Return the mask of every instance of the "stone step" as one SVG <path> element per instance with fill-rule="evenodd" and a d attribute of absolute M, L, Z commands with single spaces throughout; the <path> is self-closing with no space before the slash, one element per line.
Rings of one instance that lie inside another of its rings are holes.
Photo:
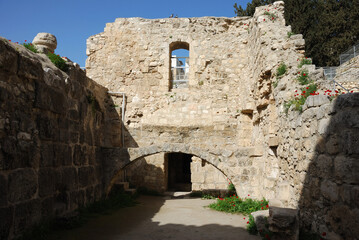
<path fill-rule="evenodd" d="M 125 190 L 125 193 L 131 195 L 131 196 L 137 193 L 137 189 L 131 188 L 129 188 Z"/>
<path fill-rule="evenodd" d="M 123 186 L 123 190 L 125 190 L 129 189 L 129 182 L 123 182 L 117 181 L 119 182 L 115 182 L 115 185 L 122 185 Z"/>

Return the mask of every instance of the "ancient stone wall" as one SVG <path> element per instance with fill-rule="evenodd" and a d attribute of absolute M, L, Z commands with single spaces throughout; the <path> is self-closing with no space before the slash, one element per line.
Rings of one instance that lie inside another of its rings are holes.
<path fill-rule="evenodd" d="M 247 81 L 247 71 L 245 67 L 248 60 L 247 43 L 249 18 L 222 18 L 207 17 L 203 18 L 177 19 L 143 19 L 139 18 L 119 19 L 107 25 L 103 33 L 98 34 L 89 38 L 87 52 L 89 56 L 86 67 L 88 75 L 114 92 L 126 92 L 126 102 L 125 125 L 128 132 L 125 143 L 126 147 L 148 146 L 156 142 L 157 144 L 169 142 L 201 144 L 217 146 L 213 148 L 236 149 L 237 114 L 240 112 L 237 106 L 242 104 L 243 99 L 240 93 L 249 91 L 248 85 L 239 83 Z M 187 43 L 189 47 L 189 87 L 185 89 L 170 89 L 170 53 L 172 45 Z M 163 177 L 165 173 L 157 174 L 152 178 L 157 177 L 157 189 L 165 189 Z M 155 164 L 153 160 L 148 159 L 140 160 L 148 165 L 163 166 L 164 158 L 160 157 Z M 142 175 L 152 176 L 151 171 L 145 171 L 151 167 L 141 167 Z M 118 106 L 121 106 L 122 97 L 114 100 Z M 138 177 L 131 180 L 138 183 Z M 146 183 L 148 187 L 155 185 Z M 120 113 L 122 108 L 117 108 Z M 140 175 L 137 169 L 136 175 Z"/>
<path fill-rule="evenodd" d="M 324 95 L 324 90 L 331 89 L 330 82 L 323 81 L 323 74 L 321 70 L 315 70 L 315 65 L 305 65 L 301 68 L 297 65 L 303 57 L 304 41 L 299 34 L 287 38 L 291 26 L 285 26 L 283 22 L 269 21 L 268 16 L 265 12 L 276 12 L 279 2 L 273 5 L 257 8 L 250 29 L 253 33 L 252 37 L 256 36 L 252 42 L 251 48 L 257 52 L 252 56 L 259 61 L 252 65 L 262 67 L 255 67 L 254 83 L 251 92 L 252 103 L 242 108 L 241 112 L 252 117 L 252 144 L 256 141 L 262 142 L 268 150 L 265 160 L 267 178 L 264 183 L 266 192 L 271 192 L 274 198 L 281 200 L 285 206 L 299 209 L 301 227 L 305 230 L 319 233 L 324 239 L 355 239 L 357 234 L 355 225 L 359 223 L 357 216 L 358 208 L 357 204 L 358 200 L 357 191 L 359 180 L 356 176 L 359 167 L 357 163 L 358 155 L 355 147 L 359 138 L 357 110 L 358 106 L 358 95 L 352 94 L 341 96 L 331 102 L 328 97 Z M 310 77 L 318 86 L 319 95 L 309 96 L 302 108 L 302 112 L 296 111 L 292 105 L 287 114 L 283 104 L 294 98 L 295 94 L 307 86 L 301 86 L 296 79 L 302 69 L 307 69 Z M 288 68 L 286 74 L 279 79 L 275 75 L 279 62 L 284 62 Z"/>
<path fill-rule="evenodd" d="M 301 226 L 307 230 L 326 234 L 328 239 L 355 239 L 358 212 L 357 199 L 358 180 L 355 174 L 358 170 L 356 146 L 358 139 L 357 95 L 343 96 L 331 102 L 323 93 L 331 84 L 323 79 L 323 71 L 312 65 L 297 66 L 304 56 L 304 40 L 300 34 L 290 36 L 291 27 L 285 25 L 283 14 L 284 8 L 283 1 L 257 8 L 253 18 L 229 18 L 159 19 L 150 20 L 137 18 L 119 19 L 107 25 L 104 32 L 94 36 L 88 40 L 87 74 L 114 91 L 125 92 L 127 96 L 125 122 L 126 132 L 125 147 L 131 147 L 125 157 L 115 159 L 114 170 L 123 167 L 130 161 L 145 157 L 142 163 L 155 167 L 160 173 L 151 175 L 151 167 L 141 172 L 144 176 L 151 176 L 150 185 L 162 184 L 165 170 L 162 157 L 146 159 L 148 155 L 170 152 L 181 152 L 192 154 L 221 170 L 234 184 L 240 196 L 266 197 L 279 199 L 284 206 L 299 209 Z M 169 70 L 171 43 L 189 43 L 190 59 L 190 70 L 189 87 L 184 89 L 170 89 Z M 309 96 L 300 114 L 290 107 L 287 115 L 284 104 L 294 98 L 294 94 L 302 88 L 296 79 L 303 68 L 318 86 L 320 95 Z M 281 63 L 285 63 L 288 68 L 286 73 L 280 77 L 276 76 L 276 70 Z M 210 170 L 196 170 L 196 185 Z M 116 149 L 112 149 L 112 156 L 116 155 Z M 114 100 L 119 105 L 122 99 Z"/>
<path fill-rule="evenodd" d="M 359 56 L 357 56 L 337 67 L 336 71 L 336 75 L 334 79 L 336 81 L 342 85 L 345 88 L 350 91 L 357 92 L 359 91 Z M 339 86 L 336 87 L 342 91 L 346 91 Z"/>
<path fill-rule="evenodd" d="M 105 127 L 111 125 L 112 120 L 119 121 L 116 111 L 110 112 L 111 99 L 107 96 L 107 89 L 87 78 L 83 70 L 72 66 L 68 73 L 64 73 L 51 63 L 49 59 L 44 55 L 32 53 L 19 44 L 11 43 L 4 38 L 0 38 L 0 239 L 12 239 L 34 224 L 42 220 L 69 213 L 78 208 L 99 199 L 103 193 L 102 176 L 102 164 L 100 156 L 100 147 L 118 145 L 120 141 L 120 137 L 114 138 Z M 114 133 L 121 130 L 115 127 L 110 130 Z"/>

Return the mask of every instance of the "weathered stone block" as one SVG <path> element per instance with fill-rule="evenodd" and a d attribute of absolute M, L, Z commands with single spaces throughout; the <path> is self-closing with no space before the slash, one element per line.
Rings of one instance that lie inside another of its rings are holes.
<path fill-rule="evenodd" d="M 40 197 L 44 197 L 49 195 L 53 195 L 55 191 L 55 187 L 56 183 L 60 182 L 60 176 L 58 172 L 55 169 L 51 168 L 41 168 L 39 171 L 38 181 L 39 187 L 39 195 Z"/>
<path fill-rule="evenodd" d="M 268 220 L 269 226 L 269 230 L 273 232 L 274 234 L 272 238 L 272 239 L 283 240 L 297 240 L 299 237 L 299 229 L 298 210 L 296 209 L 273 207 L 269 206 L 269 216 Z"/>
<path fill-rule="evenodd" d="M 37 79 L 39 80 L 43 79 L 44 74 L 43 71 L 41 63 L 38 61 L 28 57 L 19 55 L 19 59 L 18 72 L 17 71 L 18 76 L 23 77 L 30 79 Z"/>
<path fill-rule="evenodd" d="M 5 176 L 0 174 L 0 207 L 1 207 L 7 204 L 7 186 L 8 186 L 6 177 Z"/>
<path fill-rule="evenodd" d="M 267 218 L 269 217 L 269 208 L 268 210 L 264 210 L 253 212 L 251 214 L 253 217 L 258 231 L 260 232 L 264 232 L 268 231 L 268 229 L 266 225 L 268 224 Z"/>
<path fill-rule="evenodd" d="M 78 168 L 78 172 L 79 186 L 81 187 L 85 187 L 90 185 L 94 183 L 95 176 L 95 172 L 93 168 L 94 167 L 89 166 L 87 167 L 82 167 Z"/>
<path fill-rule="evenodd" d="M 35 200 L 27 201 L 23 203 L 15 205 L 14 220 L 14 233 L 17 234 L 21 233 L 26 229 L 39 222 L 41 218 L 41 204 L 40 200 L 36 199 Z"/>
<path fill-rule="evenodd" d="M 8 206 L 6 207 L 0 208 L 0 220 L 1 218 L 0 225 L 0 239 L 8 239 L 9 234 L 13 223 L 14 215 L 13 217 L 14 210 L 12 206 Z"/>
<path fill-rule="evenodd" d="M 18 202 L 16 201 L 28 200 L 32 198 L 35 194 L 37 190 L 38 186 L 37 175 L 33 169 L 21 169 L 13 171 L 9 174 L 8 179 L 8 200 L 13 203 Z"/>
<path fill-rule="evenodd" d="M 40 138 L 44 140 L 50 140 L 57 141 L 58 139 L 58 125 L 56 119 L 51 119 L 51 118 L 46 116 L 38 115 L 37 120 L 37 124 Z"/>
<path fill-rule="evenodd" d="M 336 184 L 335 183 L 328 180 L 324 180 L 321 184 L 320 189 L 323 196 L 332 202 L 336 202 L 338 199 L 338 188 Z"/>

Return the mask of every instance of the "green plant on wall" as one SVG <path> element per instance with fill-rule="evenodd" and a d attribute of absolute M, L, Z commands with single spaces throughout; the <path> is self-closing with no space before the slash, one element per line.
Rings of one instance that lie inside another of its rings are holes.
<path fill-rule="evenodd" d="M 285 63 L 283 62 L 281 62 L 277 69 L 276 74 L 277 77 L 282 77 L 287 71 L 287 67 Z"/>
<path fill-rule="evenodd" d="M 299 72 L 298 73 L 297 81 L 302 85 L 305 85 L 310 83 L 311 82 L 312 82 L 310 78 L 309 79 L 309 75 L 308 70 L 305 69 Z"/>
<path fill-rule="evenodd" d="M 304 104 L 307 98 L 311 95 L 318 95 L 317 90 L 317 85 L 315 84 L 311 84 L 304 88 L 302 88 L 300 93 L 296 90 L 294 97 L 294 98 L 284 103 L 284 105 L 285 113 L 288 114 L 289 109 L 292 105 L 294 106 L 294 110 L 302 112 L 302 107 Z"/>
<path fill-rule="evenodd" d="M 23 43 L 23 46 L 29 50 L 35 53 L 39 53 L 38 52 L 35 46 L 31 43 Z"/>
<path fill-rule="evenodd" d="M 298 68 L 300 68 L 304 65 L 308 65 L 312 64 L 312 60 L 307 58 L 303 58 L 302 60 L 301 58 L 299 65 L 298 63 Z"/>
<path fill-rule="evenodd" d="M 67 72 L 69 67 L 66 63 L 65 60 L 63 60 L 60 56 L 55 54 L 56 53 L 49 52 L 47 55 L 49 59 L 50 59 L 53 64 L 61 70 L 65 72 Z"/>
<path fill-rule="evenodd" d="M 279 79 L 282 77 L 287 73 L 287 67 L 285 63 L 283 62 L 281 62 L 278 67 L 276 71 L 276 79 L 273 83 L 272 81 L 272 84 L 275 89 L 278 85 L 279 81 Z"/>
<path fill-rule="evenodd" d="M 294 36 L 294 33 L 290 31 L 288 32 L 287 33 L 287 37 L 290 38 L 293 34 Z"/>

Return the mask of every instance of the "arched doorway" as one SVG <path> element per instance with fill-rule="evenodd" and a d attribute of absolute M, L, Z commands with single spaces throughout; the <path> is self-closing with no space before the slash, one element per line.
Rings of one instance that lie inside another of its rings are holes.
<path fill-rule="evenodd" d="M 172 191 L 192 191 L 191 174 L 191 164 L 193 155 L 189 154 L 181 153 L 166 153 L 165 156 L 165 168 L 167 180 L 167 190 Z"/>

